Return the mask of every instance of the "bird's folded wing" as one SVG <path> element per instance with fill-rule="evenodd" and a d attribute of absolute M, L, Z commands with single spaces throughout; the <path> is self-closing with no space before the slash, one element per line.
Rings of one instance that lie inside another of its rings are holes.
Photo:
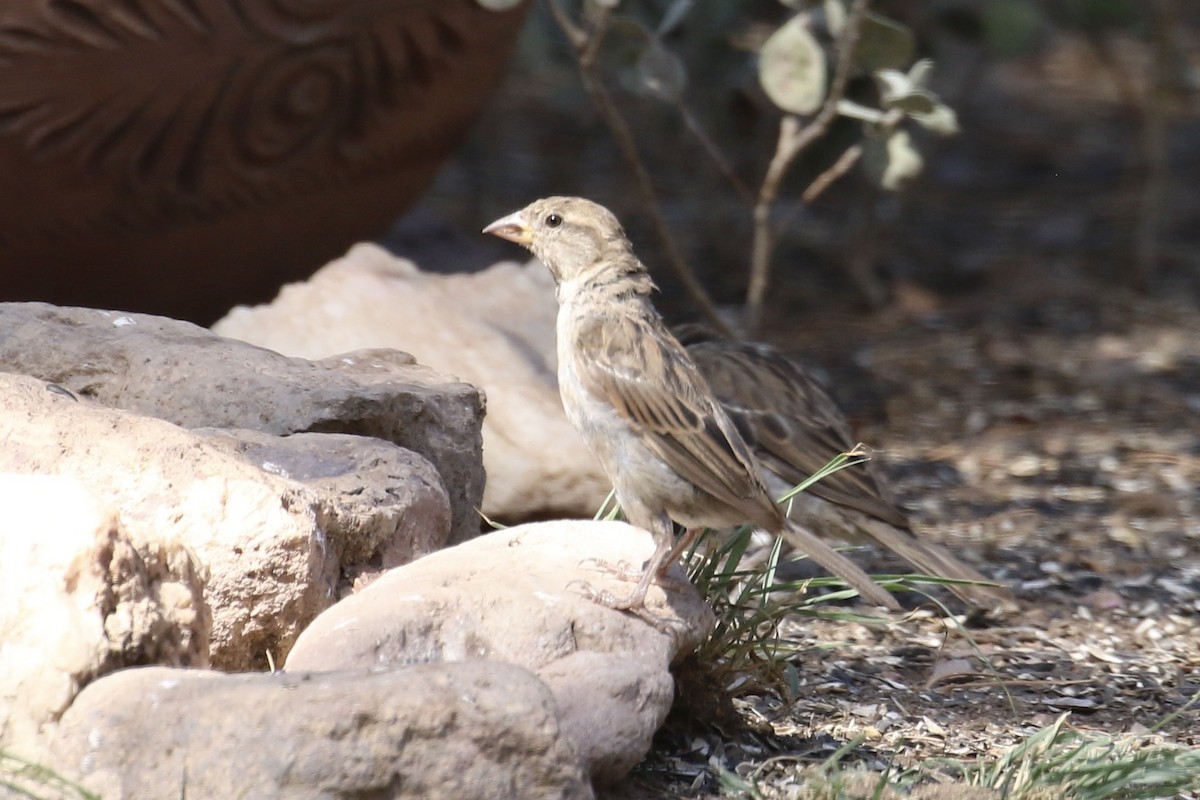
<path fill-rule="evenodd" d="M 719 341 L 694 345 L 690 350 L 717 397 L 754 450 L 761 464 L 792 485 L 798 484 L 824 467 L 831 459 L 855 446 L 850 430 L 828 393 L 788 359 L 777 353 L 737 343 Z M 889 500 L 867 466 L 852 466 L 830 474 L 807 490 L 819 497 L 852 508 L 895 525 L 907 527 L 907 520 Z"/>
<path fill-rule="evenodd" d="M 753 457 L 724 412 L 712 400 L 711 393 L 690 357 L 665 329 L 647 320 L 598 318 L 578 329 L 574 351 L 586 366 L 579 370 L 584 389 L 609 403 L 642 433 L 644 443 L 678 475 L 727 505 L 746 513 L 746 518 L 766 527 L 777 528 L 782 518 L 760 482 Z"/>

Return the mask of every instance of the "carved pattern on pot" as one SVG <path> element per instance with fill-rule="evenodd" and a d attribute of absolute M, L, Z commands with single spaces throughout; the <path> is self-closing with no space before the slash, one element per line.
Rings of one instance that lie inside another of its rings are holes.
<path fill-rule="evenodd" d="M 43 235 L 63 236 L 65 227 L 102 230 L 110 234 L 135 234 L 194 221 L 216 219 L 310 190 L 397 169 L 414 156 L 412 136 L 378 134 L 432 100 L 441 76 L 472 62 L 459 56 L 480 37 L 490 13 L 472 3 L 363 0 L 41 0 L 19 17 L 0 9 L 0 139 L 18 140 L 35 162 L 61 161 L 80 184 L 116 181 L 130 201 L 100 209 L 97 215 L 59 221 Z M 38 234 L 34 229 L 0 230 L 0 240 Z M 450 100 L 451 114 L 465 119 L 475 110 Z"/>

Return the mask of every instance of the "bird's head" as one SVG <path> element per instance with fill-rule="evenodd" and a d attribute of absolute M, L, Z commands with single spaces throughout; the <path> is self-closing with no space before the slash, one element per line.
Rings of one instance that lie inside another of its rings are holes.
<path fill-rule="evenodd" d="M 500 219 L 487 226 L 483 231 L 523 245 L 546 265 L 558 283 L 572 281 L 607 265 L 628 270 L 628 261 L 641 266 L 632 255 L 631 247 L 619 222 L 613 214 L 601 205 L 579 197 L 550 197 L 535 201 L 523 209 Z"/>

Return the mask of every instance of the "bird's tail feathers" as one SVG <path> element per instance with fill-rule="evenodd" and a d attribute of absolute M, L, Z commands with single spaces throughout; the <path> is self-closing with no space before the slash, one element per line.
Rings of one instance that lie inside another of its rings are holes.
<path fill-rule="evenodd" d="M 900 529 L 878 520 L 864 518 L 860 523 L 860 528 L 877 544 L 897 554 L 919 572 L 934 577 L 985 582 L 990 580 L 961 561 L 945 548 L 935 543 L 922 540 L 910 531 Z M 1012 595 L 1005 587 L 959 584 L 948 584 L 947 588 L 967 604 L 994 612 L 1010 612 L 1018 608 Z"/>
<path fill-rule="evenodd" d="M 899 610 L 900 606 L 896 599 L 887 591 L 874 582 L 864 571 L 848 558 L 835 550 L 811 531 L 793 521 L 789 521 L 781 533 L 793 548 L 803 553 L 834 575 L 844 580 L 864 598 L 877 605 L 881 605 L 893 610 Z"/>

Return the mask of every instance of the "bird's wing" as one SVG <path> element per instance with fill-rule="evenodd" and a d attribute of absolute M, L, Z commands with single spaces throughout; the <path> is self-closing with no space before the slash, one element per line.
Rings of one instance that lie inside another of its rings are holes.
<path fill-rule="evenodd" d="M 617 321 L 610 318 L 596 318 L 577 329 L 574 351 L 581 361 L 580 377 L 586 391 L 606 401 L 642 435 L 644 443 L 681 477 L 760 525 L 776 531 L 782 522 L 781 511 L 770 498 L 758 476 L 754 458 L 727 415 L 721 409 L 689 355 L 658 320 L 627 317 Z"/>
<path fill-rule="evenodd" d="M 704 376 L 761 463 L 789 484 L 796 485 L 824 467 L 833 457 L 851 449 L 855 443 L 850 429 L 832 397 L 794 362 L 769 348 L 729 341 L 698 341 L 688 348 Z M 844 468 L 812 485 L 807 491 L 828 501 L 854 509 L 897 526 L 908 528 L 907 520 L 886 495 L 868 464 Z"/>

